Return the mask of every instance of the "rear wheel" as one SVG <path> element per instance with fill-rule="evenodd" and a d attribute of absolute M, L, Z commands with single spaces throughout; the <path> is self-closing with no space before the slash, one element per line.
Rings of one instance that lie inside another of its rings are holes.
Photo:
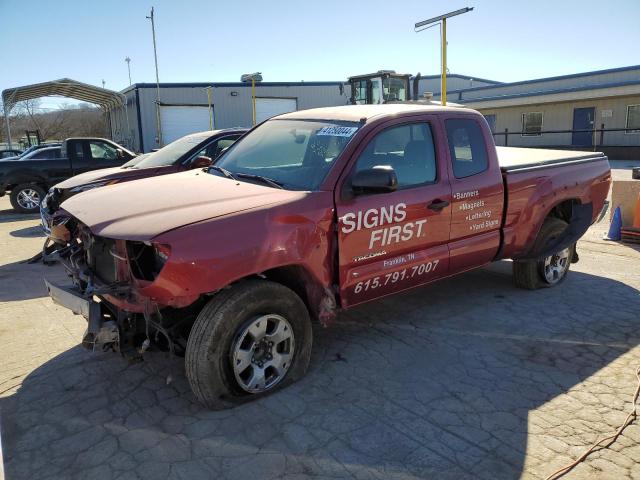
<path fill-rule="evenodd" d="M 311 323 L 306 306 L 294 292 L 280 284 L 263 280 L 249 280 L 222 291 L 212 298 L 197 317 L 189 336 L 185 358 L 186 373 L 195 395 L 207 407 L 218 409 L 264 396 L 297 380 L 304 375 L 309 363 L 312 341 Z"/>
<path fill-rule="evenodd" d="M 554 286 L 562 282 L 566 277 L 575 252 L 575 244 L 568 247 L 541 260 L 513 261 L 513 272 L 515 284 L 520 288 L 535 289 Z M 545 220 L 534 245 L 534 251 L 542 251 L 548 246 L 555 242 L 559 236 L 563 234 L 568 225 L 565 221 L 554 217 L 550 217 Z"/>
<path fill-rule="evenodd" d="M 23 213 L 35 213 L 39 211 L 40 202 L 41 202 L 45 195 L 45 191 L 40 186 L 33 184 L 22 184 L 15 187 L 11 190 L 10 199 L 11 204 L 16 211 Z"/>

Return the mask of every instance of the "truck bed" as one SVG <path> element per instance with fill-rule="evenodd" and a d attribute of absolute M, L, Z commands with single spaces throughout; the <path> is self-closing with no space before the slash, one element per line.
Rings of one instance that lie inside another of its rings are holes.
<path fill-rule="evenodd" d="M 595 161 L 600 161 L 605 157 L 603 153 L 599 152 L 574 151 L 570 150 L 560 150 L 529 148 L 508 147 L 496 147 L 498 160 L 500 168 L 504 172 L 531 170 L 538 168 L 585 163 Z"/>

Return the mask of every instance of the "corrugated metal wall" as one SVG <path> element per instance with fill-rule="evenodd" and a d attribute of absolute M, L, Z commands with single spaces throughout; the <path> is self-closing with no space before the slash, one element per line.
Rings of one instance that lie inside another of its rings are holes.
<path fill-rule="evenodd" d="M 340 84 L 321 85 L 310 82 L 308 84 L 256 85 L 256 97 L 279 98 L 296 98 L 298 110 L 327 106 L 343 105 L 348 103 L 349 91 L 348 86 L 343 86 L 341 93 Z M 213 84 L 212 99 L 214 114 L 214 129 L 240 126 L 250 128 L 252 121 L 252 105 L 250 84 Z M 156 90 L 152 85 L 138 88 L 143 150 L 148 151 L 159 146 L 156 141 L 157 127 L 155 103 L 156 99 Z M 161 87 L 161 105 L 191 105 L 208 106 L 206 85 L 189 86 Z"/>
<path fill-rule="evenodd" d="M 140 151 L 138 135 L 138 125 L 136 112 L 135 93 L 132 91 L 126 93 L 127 103 L 127 107 L 113 109 L 108 112 L 111 123 L 111 127 L 112 139 L 118 143 L 133 151 Z"/>

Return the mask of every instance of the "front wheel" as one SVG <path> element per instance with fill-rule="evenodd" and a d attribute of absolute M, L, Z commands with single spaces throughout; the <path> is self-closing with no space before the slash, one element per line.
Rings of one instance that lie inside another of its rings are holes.
<path fill-rule="evenodd" d="M 218 409 L 261 397 L 292 383 L 304 375 L 309 364 L 312 342 L 312 330 L 308 311 L 301 299 L 292 291 L 283 285 L 263 280 L 247 280 L 220 292 L 210 300 L 198 316 L 189 335 L 185 358 L 186 373 L 193 391 L 200 402 L 210 408 Z"/>
<path fill-rule="evenodd" d="M 547 287 L 552 287 L 560 283 L 566 278 L 575 253 L 575 244 L 568 247 L 541 260 L 519 261 L 514 259 L 513 266 L 513 273 L 516 286 L 527 289 L 537 289 Z M 534 245 L 534 251 L 544 251 L 545 247 L 556 241 L 559 236 L 563 234 L 568 225 L 565 221 L 551 216 L 545 220 Z"/>
<path fill-rule="evenodd" d="M 21 213 L 35 213 L 39 211 L 40 203 L 45 195 L 44 189 L 37 185 L 33 184 L 22 184 L 13 188 L 10 195 L 10 200 L 11 204 L 15 210 Z"/>

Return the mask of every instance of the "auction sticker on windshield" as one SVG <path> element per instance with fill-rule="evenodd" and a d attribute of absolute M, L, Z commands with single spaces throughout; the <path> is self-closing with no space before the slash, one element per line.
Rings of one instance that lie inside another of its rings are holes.
<path fill-rule="evenodd" d="M 317 136 L 331 136 L 346 137 L 350 137 L 357 131 L 358 127 L 333 126 L 326 126 L 322 128 L 317 132 Z"/>

